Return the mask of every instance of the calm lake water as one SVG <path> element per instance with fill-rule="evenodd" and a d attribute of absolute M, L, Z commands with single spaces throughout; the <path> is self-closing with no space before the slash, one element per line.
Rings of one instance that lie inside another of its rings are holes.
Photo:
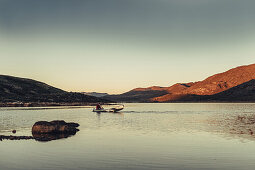
<path fill-rule="evenodd" d="M 68 122 L 76 122 L 80 124 L 80 131 L 75 135 L 67 138 L 45 142 L 41 142 L 33 140 L 26 140 L 14 141 L 6 140 L 0 141 L 0 170 L 18 169 L 31 170 L 42 169 L 49 170 L 80 169 L 97 170 L 104 169 L 108 170 L 141 169 L 151 170 L 160 169 L 170 169 L 174 170 L 191 169 L 197 170 L 202 169 L 227 169 L 232 170 L 255 169 L 255 104 L 179 104 L 125 104 L 126 108 L 120 113 L 104 113 L 98 114 L 92 112 L 92 108 L 61 108 L 49 109 L 33 108 L 29 109 L 25 108 L 0 108 L 0 135 L 12 135 L 11 131 L 16 128 L 17 132 L 15 135 L 26 135 L 31 136 L 31 127 L 36 121 L 45 120 L 49 121 L 54 120 L 64 120 Z"/>

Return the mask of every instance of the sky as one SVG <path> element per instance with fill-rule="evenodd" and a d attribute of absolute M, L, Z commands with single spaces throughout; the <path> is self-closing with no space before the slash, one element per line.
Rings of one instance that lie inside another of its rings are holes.
<path fill-rule="evenodd" d="M 175 84 L 202 80 L 211 75 L 242 65 L 255 63 L 255 1 L 250 0 L 126 0 L 0 0 L 0 74 L 29 78 L 41 81 L 68 91 L 105 92 L 112 94 L 122 93 L 137 87 L 162 86 L 169 86 Z"/>

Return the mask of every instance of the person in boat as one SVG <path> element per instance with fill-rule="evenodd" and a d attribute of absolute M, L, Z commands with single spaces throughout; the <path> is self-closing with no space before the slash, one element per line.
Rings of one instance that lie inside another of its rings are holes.
<path fill-rule="evenodd" d="M 101 110 L 102 108 L 100 104 L 98 103 L 96 106 L 96 110 Z"/>

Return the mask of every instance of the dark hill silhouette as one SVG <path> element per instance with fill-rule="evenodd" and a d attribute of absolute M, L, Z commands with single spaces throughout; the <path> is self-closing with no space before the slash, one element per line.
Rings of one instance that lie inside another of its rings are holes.
<path fill-rule="evenodd" d="M 30 79 L 14 77 L 12 76 L 0 75 L 0 102 L 18 102 L 16 101 L 23 102 L 57 102 L 57 103 L 61 102 L 65 102 L 69 103 L 74 102 L 107 102 L 107 100 L 106 100 L 91 96 L 89 96 L 79 93 L 75 93 L 67 92 L 63 90 L 56 88 L 41 82 Z"/>
<path fill-rule="evenodd" d="M 138 91 L 134 89 L 128 92 L 118 95 L 110 95 L 102 97 L 103 98 L 109 100 L 121 102 L 147 102 L 151 100 L 149 99 L 167 94 L 169 92 L 162 90 L 138 90 Z"/>

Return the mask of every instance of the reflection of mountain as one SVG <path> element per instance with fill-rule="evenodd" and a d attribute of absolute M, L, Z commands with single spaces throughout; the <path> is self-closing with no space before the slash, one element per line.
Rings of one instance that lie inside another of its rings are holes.
<path fill-rule="evenodd" d="M 106 102 L 108 101 L 92 96 L 90 96 L 79 93 L 75 93 L 67 92 L 63 90 L 56 88 L 41 82 L 29 79 L 14 77 L 10 76 L 0 75 L 0 102 L 13 102 L 17 101 L 22 102 L 63 102 L 69 103 L 80 102 Z"/>
<path fill-rule="evenodd" d="M 202 81 L 197 82 L 185 83 L 178 83 L 172 86 L 168 87 L 157 87 L 157 86 L 146 88 L 137 88 L 125 93 L 118 95 L 113 95 L 105 96 L 105 99 L 109 99 L 114 101 L 129 102 L 172 102 L 191 101 L 195 102 L 208 101 L 255 101 L 254 87 L 255 71 L 255 64 L 250 65 L 238 67 L 222 73 L 213 75 Z"/>

